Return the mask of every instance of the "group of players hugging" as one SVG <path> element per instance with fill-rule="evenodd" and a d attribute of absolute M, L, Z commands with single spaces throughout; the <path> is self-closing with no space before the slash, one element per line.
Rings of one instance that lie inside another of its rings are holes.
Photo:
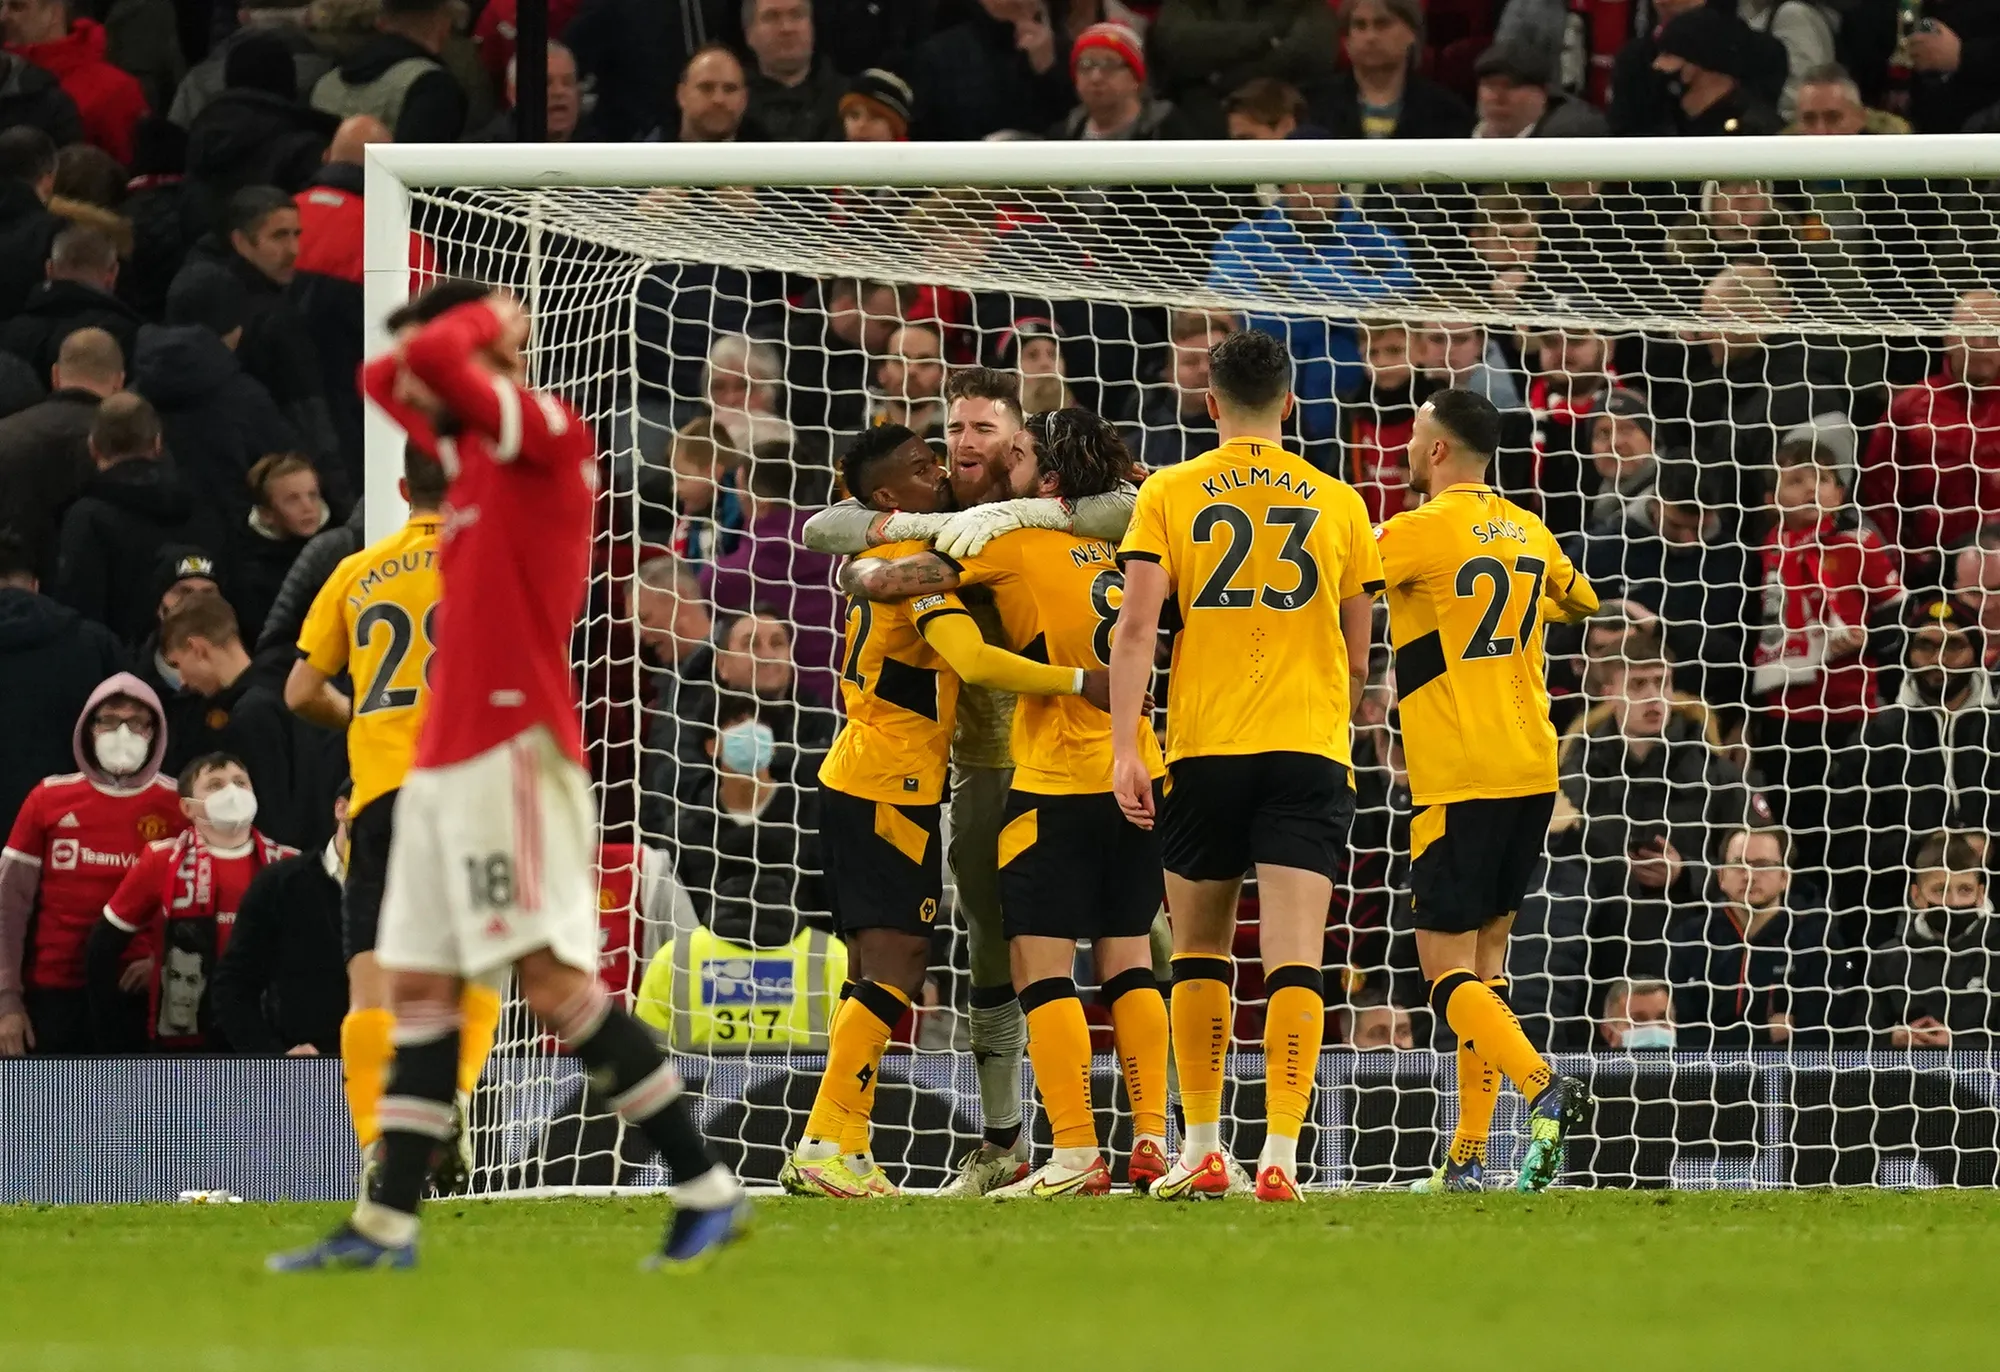
<path fill-rule="evenodd" d="M 822 860 L 850 970 L 811 1115 L 780 1179 L 794 1193 L 859 1200 L 896 1191 L 870 1153 L 870 1122 L 883 1051 L 924 983 L 943 887 L 948 773 L 951 863 L 971 942 L 973 1026 L 986 1133 L 950 1190 L 1001 1199 L 1104 1195 L 1113 1185 L 1090 1099 L 1091 1038 L 1073 974 L 1078 944 L 1089 942 L 1135 1124 L 1127 1177 L 1152 1198 L 1299 1200 L 1297 1149 L 1323 1040 L 1325 927 L 1354 809 L 1349 723 L 1366 677 L 1375 597 L 1387 594 L 1403 744 L 1415 804 L 1410 887 L 1432 1008 L 1458 1037 L 1459 1119 L 1445 1158 L 1417 1190 L 1478 1191 L 1502 1075 L 1527 1099 L 1530 1136 L 1516 1186 L 1548 1187 L 1589 1102 L 1581 1082 L 1555 1075 L 1508 1010 L 1503 972 L 1508 931 L 1542 847 L 1558 779 L 1540 646 L 1542 623 L 1588 616 L 1597 598 L 1540 522 L 1486 484 L 1500 418 L 1476 393 L 1440 391 L 1417 416 L 1407 464 L 1423 505 L 1373 530 L 1357 492 L 1284 449 L 1292 364 L 1280 341 L 1244 331 L 1214 345 L 1208 403 L 1220 445 L 1199 459 L 1146 475 L 1105 420 L 1076 407 L 1023 416 L 1014 377 L 974 367 L 949 383 L 949 466 L 911 430 L 885 424 L 855 438 L 840 464 L 848 498 L 806 525 L 813 547 L 854 555 L 840 575 L 850 601 L 840 679 L 845 721 L 820 771 Z M 463 1132 L 463 1095 L 491 1043 L 499 989 L 510 972 L 526 1007 L 587 1067 L 621 1117 L 655 1146 L 677 1185 L 657 1264 L 696 1264 L 748 1231 L 749 1202 L 706 1145 L 671 1061 L 597 980 L 593 815 L 567 650 L 586 590 L 597 452 L 589 426 L 561 399 L 523 385 L 530 320 L 512 297 L 456 279 L 433 286 L 389 319 L 396 346 L 364 367 L 366 394 L 406 431 L 410 524 L 336 570 L 306 626 L 291 696 L 315 695 L 317 717 L 347 726 L 355 782 L 345 911 L 355 1009 L 342 1034 L 349 1100 L 368 1161 L 355 1211 L 329 1238 L 270 1260 L 275 1270 L 414 1264 L 420 1198 Z M 1265 1017 L 1265 1145 L 1250 1176 L 1227 1156 L 1219 1129 L 1232 1016 L 1231 955 L 1241 884 L 1256 870 Z M 1018 1095 L 1023 1045 L 1053 1137 L 1050 1159 L 1032 1168 Z M 372 603 L 367 568 L 415 549 L 424 574 L 392 578 L 393 610 Z M 1163 749 L 1150 695 L 1160 631 L 1172 631 Z M 1172 995 L 1156 979 L 1150 934 L 1163 904 L 1171 913 Z M 1169 1051 L 1185 1120 L 1178 1156 L 1167 1137 Z M 359 705 L 332 687 L 346 671 Z"/>

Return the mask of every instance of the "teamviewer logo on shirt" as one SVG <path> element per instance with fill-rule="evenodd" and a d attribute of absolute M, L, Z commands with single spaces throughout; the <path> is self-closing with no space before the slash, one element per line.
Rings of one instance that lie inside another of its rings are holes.
<path fill-rule="evenodd" d="M 703 1003 L 710 1006 L 782 1002 L 790 1002 L 794 997 L 793 966 L 789 959 L 725 959 L 704 962 L 702 969 Z"/>

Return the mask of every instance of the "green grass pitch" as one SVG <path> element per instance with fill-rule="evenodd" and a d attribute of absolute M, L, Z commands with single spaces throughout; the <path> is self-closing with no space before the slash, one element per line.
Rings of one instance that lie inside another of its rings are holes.
<path fill-rule="evenodd" d="M 422 1264 L 415 1272 L 270 1276 L 259 1268 L 265 1252 L 313 1238 L 339 1216 L 339 1206 L 0 1207 L 0 1366 L 9 1372 L 244 1369 L 362 1372 L 370 1368 L 848 1372 L 1344 1369 L 1472 1366 L 1527 1369 L 1812 1368 L 1984 1365 L 1993 1341 L 1992 1268 L 2000 1240 L 2000 1196 L 1993 1193 L 1558 1193 L 1537 1197 L 1317 1196 L 1297 1209 L 1230 1201 L 1177 1207 L 1131 1198 L 1010 1205 L 918 1199 L 860 1204 L 765 1199 L 754 1238 L 694 1275 L 642 1274 L 636 1263 L 657 1236 L 663 1201 L 644 1199 L 439 1203 L 428 1210 Z"/>

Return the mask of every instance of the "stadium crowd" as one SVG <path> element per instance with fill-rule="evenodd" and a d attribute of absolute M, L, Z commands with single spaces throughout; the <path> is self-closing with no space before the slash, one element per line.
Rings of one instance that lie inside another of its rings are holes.
<path fill-rule="evenodd" d="M 1565 187 L 1239 187 L 1167 218 L 1114 189 L 1078 211 L 1108 234 L 1156 231 L 1197 248 L 1218 293 L 1326 303 L 1324 316 L 1139 306 L 711 266 L 661 265 L 640 289 L 636 425 L 609 425 L 598 582 L 575 654 L 602 814 L 619 983 L 696 937 L 765 950 L 824 936 L 813 778 L 835 731 L 842 615 L 833 558 L 804 547 L 803 521 L 835 498 L 835 455 L 860 430 L 893 422 L 945 444 L 947 375 L 975 363 L 1016 374 L 1029 413 L 1079 403 L 1117 422 L 1149 468 L 1205 451 L 1208 348 L 1245 327 L 1284 337 L 1297 367 L 1297 440 L 1316 464 L 1355 483 L 1378 521 L 1406 507 L 1408 428 L 1431 390 L 1470 385 L 1508 416 L 1498 482 L 1566 539 L 1608 610 L 1550 643 L 1564 775 L 1542 892 L 1521 915 L 1513 1003 L 1536 1041 L 1555 1048 L 1986 1046 L 1997 1028 L 1989 837 L 2000 825 L 2000 255 L 1991 184 L 1738 181 L 1666 188 Z M 159 1049 L 334 1053 L 345 997 L 337 913 L 346 765 L 340 737 L 288 709 L 286 682 L 309 604 L 338 561 L 361 548 L 361 161 L 370 142 L 513 140 L 514 0 L 246 0 L 240 5 L 8 0 L 0 20 L 0 672 L 0 1054 Z M 1923 27 L 1901 33 L 1891 0 L 1652 0 L 1612 33 L 1576 3 L 1385 0 L 555 0 L 545 116 L 551 141 L 1318 138 L 1896 134 L 2000 130 L 2000 9 L 1970 0 L 1928 0 Z M 1385 648 L 1358 718 L 1356 853 L 1325 959 L 1346 974 L 1341 1038 L 1369 1049 L 1429 1041 L 1402 891 L 1410 811 Z M 1617 332 L 1535 320 L 1645 309 L 1647 282 L 1716 322 L 1708 332 Z M 1513 329 L 1367 311 L 1442 283 Z M 993 199 L 982 229 L 1034 248 L 1038 207 Z M 1937 338 L 1887 343 L 1865 323 L 1897 308 L 1932 312 Z M 918 221 L 967 206 L 945 193 L 869 209 Z M 951 1043 L 945 1017 L 917 1015 L 921 1041 Z M 1793 314 L 1852 327 L 1788 329 Z"/>

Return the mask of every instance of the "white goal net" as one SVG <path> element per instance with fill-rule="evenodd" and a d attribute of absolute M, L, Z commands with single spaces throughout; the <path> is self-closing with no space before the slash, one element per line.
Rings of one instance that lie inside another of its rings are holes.
<path fill-rule="evenodd" d="M 679 1053 L 712 1140 L 749 1180 L 772 1181 L 810 1106 L 842 959 L 829 951 L 813 801 L 815 767 L 839 724 L 836 560 L 802 544 L 804 518 L 836 498 L 837 454 L 869 424 L 900 421 L 943 443 L 943 378 L 976 363 L 1019 373 L 1029 410 L 1082 404 L 1115 421 L 1154 468 L 1206 450 L 1206 348 L 1242 327 L 1285 337 L 1297 363 L 1295 440 L 1313 463 L 1354 483 L 1378 520 L 1409 505 L 1404 445 L 1416 406 L 1446 384 L 1484 391 L 1506 421 L 1494 482 L 1549 523 L 1599 589 L 1605 612 L 1548 640 L 1563 782 L 1546 858 L 1515 928 L 1510 997 L 1532 1040 L 1590 1082 L 1599 1105 L 1570 1156 L 1572 1183 L 1609 1186 L 1993 1185 L 2000 1170 L 2000 1082 L 1992 1056 L 2000 934 L 1986 891 L 2000 809 L 2000 691 L 1990 674 L 2000 601 L 2000 138 L 1870 137 L 1718 140 L 935 146 L 370 148 L 369 324 L 411 288 L 410 262 L 515 289 L 535 315 L 534 383 L 562 392 L 598 426 L 607 478 L 577 669 L 605 824 L 605 970 Z M 1377 660 L 1357 725 L 1355 829 L 1327 940 L 1328 1040 L 1300 1160 L 1314 1185 L 1401 1183 L 1429 1170 L 1455 1118 L 1452 1042 L 1425 1010 L 1405 890 L 1411 808 L 1397 741 L 1396 674 L 1379 621 Z M 480 1186 L 493 1191 L 661 1182 L 570 1061 L 511 1011 L 478 1107 Z M 883 1065 L 874 1151 L 897 1182 L 935 1187 L 983 1125 L 966 1015 L 974 976 L 954 899 L 937 919 L 932 981 Z M 1254 884 L 1246 893 L 1225 1142 L 1254 1157 L 1263 1110 Z M 399 435 L 371 431 L 371 535 L 391 519 Z M 774 788 L 747 787 L 731 763 L 747 717 L 771 729 Z M 1121 1159 L 1131 1128 L 1100 1013 L 1098 1101 Z M 1495 1122 L 1491 1158 L 1504 1171 L 1521 1146 L 1522 1110 L 1510 1091 Z"/>

